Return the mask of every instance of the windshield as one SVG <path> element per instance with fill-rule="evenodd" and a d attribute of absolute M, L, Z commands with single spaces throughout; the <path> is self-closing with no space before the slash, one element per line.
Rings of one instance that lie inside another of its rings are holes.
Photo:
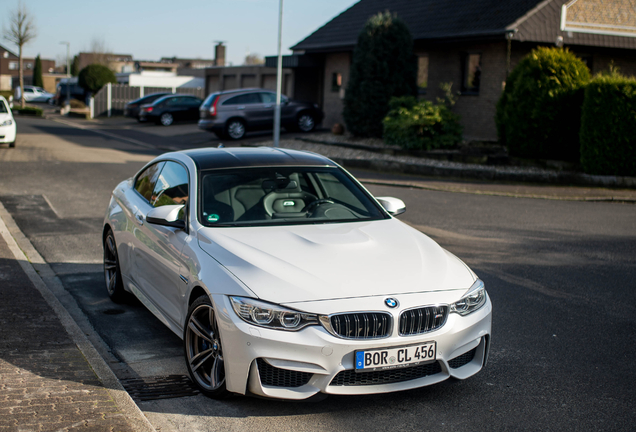
<path fill-rule="evenodd" d="M 9 111 L 4 101 L 5 100 L 0 100 L 0 113 L 8 113 Z"/>
<path fill-rule="evenodd" d="M 199 219 L 203 225 L 212 227 L 229 226 L 286 225 L 295 224 L 348 222 L 383 219 L 387 217 L 365 191 L 340 169 L 323 167 L 268 167 L 264 168 L 248 168 L 204 171 L 201 176 Z"/>

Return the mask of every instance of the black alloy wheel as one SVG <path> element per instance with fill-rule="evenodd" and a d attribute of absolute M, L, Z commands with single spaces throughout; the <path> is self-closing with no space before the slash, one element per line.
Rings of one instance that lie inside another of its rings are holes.
<path fill-rule="evenodd" d="M 129 294 L 124 290 L 123 285 L 115 240 L 113 232 L 109 230 L 104 240 L 103 248 L 104 250 L 104 269 L 105 281 L 108 294 L 111 300 L 116 303 L 125 303 L 129 297 Z"/>
<path fill-rule="evenodd" d="M 226 388 L 224 360 L 222 346 L 215 312 L 210 299 L 207 295 L 202 295 L 193 302 L 189 309 L 184 332 L 184 344 L 186 363 L 191 378 L 204 395 L 214 398 L 224 398 L 230 395 Z"/>

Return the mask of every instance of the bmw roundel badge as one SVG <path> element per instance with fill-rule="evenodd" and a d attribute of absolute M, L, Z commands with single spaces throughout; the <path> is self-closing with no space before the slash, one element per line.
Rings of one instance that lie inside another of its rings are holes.
<path fill-rule="evenodd" d="M 396 308 L 399 304 L 397 300 L 398 299 L 390 298 L 386 298 L 384 302 L 385 302 L 386 306 L 390 308 Z"/>

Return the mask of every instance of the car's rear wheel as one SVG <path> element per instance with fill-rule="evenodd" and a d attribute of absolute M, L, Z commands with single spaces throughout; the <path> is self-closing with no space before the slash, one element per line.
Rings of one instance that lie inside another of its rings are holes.
<path fill-rule="evenodd" d="M 173 124 L 174 123 L 174 119 L 171 113 L 165 113 L 161 115 L 160 120 L 161 124 L 164 126 L 169 126 Z"/>
<path fill-rule="evenodd" d="M 186 363 L 191 378 L 204 395 L 214 398 L 226 398 L 229 394 L 226 388 L 224 360 L 222 346 L 216 318 L 216 314 L 209 297 L 203 294 L 195 300 L 189 308 L 184 333 L 184 344 Z"/>
<path fill-rule="evenodd" d="M 315 120 L 313 116 L 308 113 L 302 113 L 298 116 L 297 123 L 297 127 L 300 131 L 305 132 L 311 132 L 315 127 Z"/>
<path fill-rule="evenodd" d="M 237 140 L 243 138 L 246 132 L 246 128 L 243 121 L 237 119 L 233 119 L 228 122 L 226 126 L 225 132 L 227 136 L 231 139 Z"/>
<path fill-rule="evenodd" d="M 113 232 L 109 230 L 104 240 L 103 249 L 104 247 L 104 269 L 105 281 L 108 294 L 111 300 L 116 303 L 124 303 L 128 299 L 129 295 L 124 289 L 121 274 L 116 244 Z"/>

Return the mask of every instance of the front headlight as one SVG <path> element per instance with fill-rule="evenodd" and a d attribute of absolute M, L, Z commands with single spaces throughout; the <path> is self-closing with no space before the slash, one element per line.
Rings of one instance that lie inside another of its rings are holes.
<path fill-rule="evenodd" d="M 477 279 L 475 282 L 465 295 L 459 300 L 450 306 L 452 312 L 458 313 L 463 316 L 467 315 L 481 308 L 486 302 L 487 295 L 484 284 L 481 280 Z"/>
<path fill-rule="evenodd" d="M 8 119 L 4 121 L 0 126 L 9 126 L 13 124 L 13 120 L 12 119 Z"/>
<path fill-rule="evenodd" d="M 248 323 L 262 327 L 282 330 L 295 331 L 299 330 L 309 325 L 318 325 L 318 315 L 304 313 L 273 304 L 249 298 L 239 297 L 230 297 L 231 302 L 234 310 L 239 317 Z"/>

